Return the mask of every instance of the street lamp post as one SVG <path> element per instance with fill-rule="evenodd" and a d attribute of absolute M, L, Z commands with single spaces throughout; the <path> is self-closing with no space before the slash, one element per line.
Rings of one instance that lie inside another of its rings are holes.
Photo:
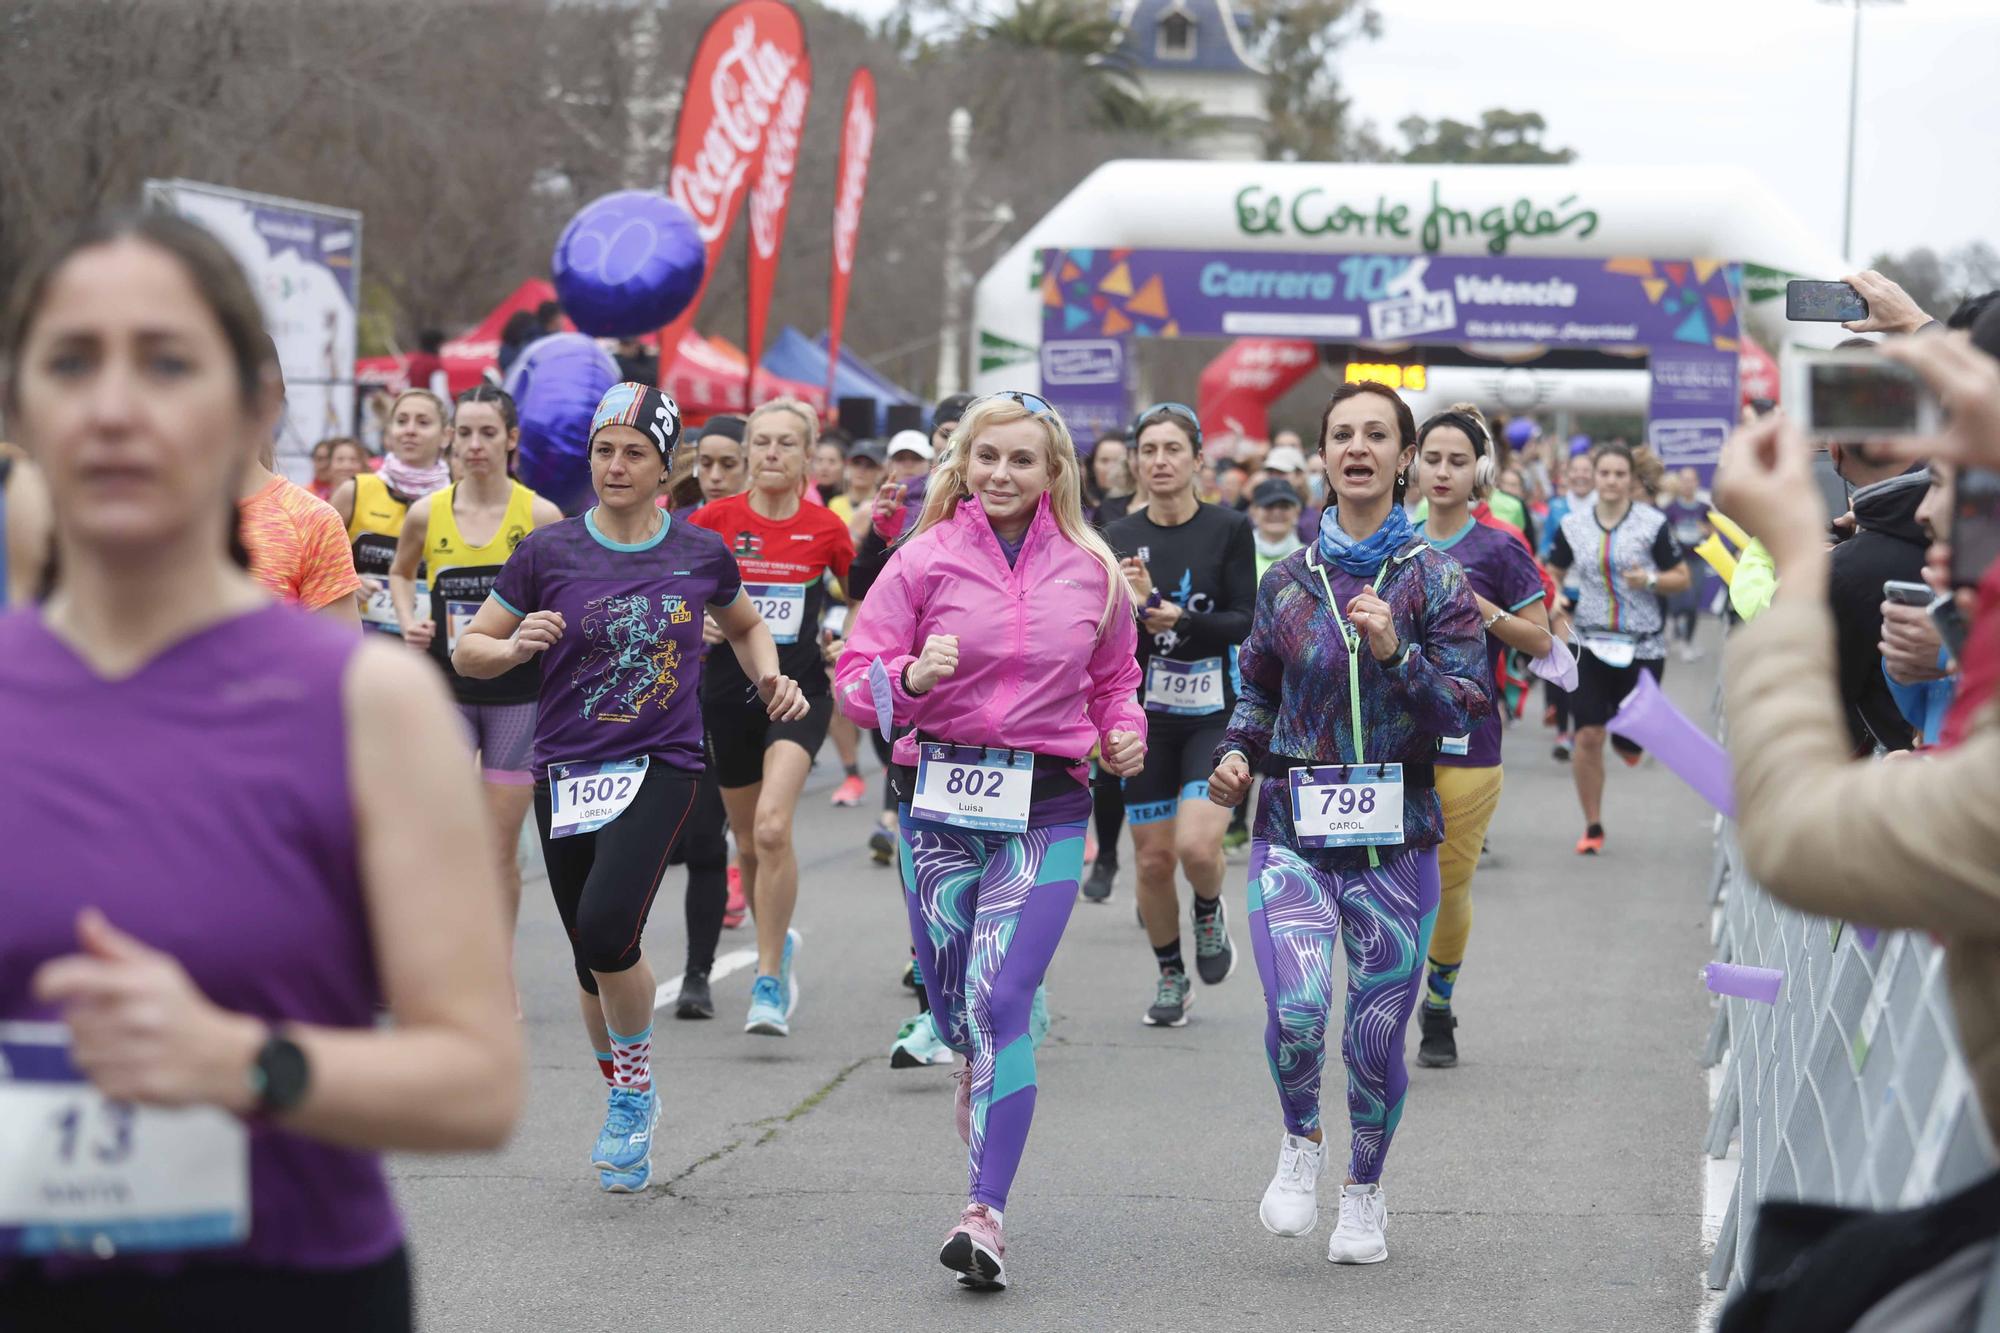
<path fill-rule="evenodd" d="M 1016 217 L 1006 201 L 972 211 L 969 193 L 971 169 L 970 146 L 973 125 L 970 114 L 964 107 L 955 109 L 949 118 L 950 168 L 946 191 L 945 247 L 943 277 L 942 323 L 939 340 L 937 393 L 941 398 L 964 390 L 963 361 L 966 341 L 965 298 L 972 279 L 967 269 L 967 255 L 988 245 Z M 975 237 L 967 238 L 967 224 L 974 222 L 985 223 L 987 229 Z"/>
<path fill-rule="evenodd" d="M 1861 16 L 1863 5 L 1868 3 L 1883 4 L 1902 3 L 1902 0 L 1822 0 L 1852 6 L 1853 12 L 1850 65 L 1849 115 L 1843 212 L 1842 257 L 1852 262 L 1852 222 L 1858 118 L 1858 78 L 1861 43 Z"/>

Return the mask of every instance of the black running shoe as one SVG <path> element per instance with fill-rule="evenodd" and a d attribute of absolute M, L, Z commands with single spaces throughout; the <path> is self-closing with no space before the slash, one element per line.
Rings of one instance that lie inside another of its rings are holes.
<path fill-rule="evenodd" d="M 1101 904 L 1109 901 L 1112 897 L 1117 872 L 1115 867 L 1101 863 L 1094 863 L 1082 886 L 1082 896 L 1087 901 Z"/>
<path fill-rule="evenodd" d="M 709 980 L 707 973 L 689 972 L 683 977 L 675 1012 L 677 1019 L 713 1019 L 715 1012 Z"/>
<path fill-rule="evenodd" d="M 1191 983 L 1185 971 L 1176 968 L 1162 971 L 1159 976 L 1155 1000 L 1143 1017 L 1145 1025 L 1179 1028 L 1187 1024 L 1187 1012 L 1192 1002 Z"/>
<path fill-rule="evenodd" d="M 1215 912 L 1205 919 L 1197 912 L 1194 917 L 1197 972 L 1204 984 L 1215 985 L 1227 979 L 1233 971 L 1236 957 L 1226 926 L 1226 905 L 1218 899 Z"/>
<path fill-rule="evenodd" d="M 890 865 L 894 854 L 894 842 L 889 832 L 879 826 L 869 835 L 868 846 L 876 865 Z"/>
<path fill-rule="evenodd" d="M 1419 1004 L 1421 1038 L 1417 1058 L 1419 1066 L 1435 1068 L 1451 1068 L 1457 1064 L 1458 1058 L 1453 1031 L 1458 1023 L 1449 1010 L 1440 1010 L 1425 1004 Z"/>

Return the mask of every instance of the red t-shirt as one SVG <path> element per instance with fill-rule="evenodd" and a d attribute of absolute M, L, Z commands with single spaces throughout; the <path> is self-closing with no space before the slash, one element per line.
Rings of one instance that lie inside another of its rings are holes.
<path fill-rule="evenodd" d="M 745 592 L 771 628 L 778 645 L 781 669 L 809 695 L 824 694 L 828 687 L 826 670 L 819 646 L 819 629 L 828 601 L 827 574 L 844 579 L 855 554 L 848 527 L 826 508 L 801 502 L 794 516 L 780 521 L 756 513 L 747 492 L 707 504 L 687 515 L 685 520 L 719 534 L 740 569 Z M 732 653 L 711 654 L 703 685 L 704 696 L 742 698 L 747 682 Z"/>

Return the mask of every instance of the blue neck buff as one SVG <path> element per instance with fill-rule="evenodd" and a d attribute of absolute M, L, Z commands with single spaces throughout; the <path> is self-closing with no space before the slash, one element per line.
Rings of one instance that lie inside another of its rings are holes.
<path fill-rule="evenodd" d="M 1357 577 L 1372 578 L 1385 561 L 1410 541 L 1414 535 L 1414 529 L 1402 505 L 1392 504 L 1387 517 L 1378 529 L 1366 539 L 1356 541 L 1341 529 L 1336 508 L 1330 507 L 1325 511 L 1318 538 L 1318 549 L 1322 559 Z"/>

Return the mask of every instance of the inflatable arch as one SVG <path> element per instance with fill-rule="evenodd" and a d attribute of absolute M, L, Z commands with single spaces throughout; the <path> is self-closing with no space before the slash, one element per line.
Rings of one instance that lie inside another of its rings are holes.
<path fill-rule="evenodd" d="M 1738 360 L 1747 334 L 1767 348 L 1837 341 L 1839 326 L 1785 323 L 1783 286 L 1790 277 L 1834 277 L 1849 270 L 1834 249 L 1743 169 L 1550 166 L 1457 166 L 1118 160 L 1097 168 L 1010 248 L 976 285 L 977 392 L 1038 384 L 1080 435 L 1123 425 L 1133 409 L 1134 341 L 1141 338 L 1279 338 L 1363 346 L 1367 358 L 1413 346 L 1449 344 L 1513 356 L 1543 348 L 1607 348 L 1646 358 L 1648 438 L 1670 464 L 1710 464 L 1738 411 Z"/>

